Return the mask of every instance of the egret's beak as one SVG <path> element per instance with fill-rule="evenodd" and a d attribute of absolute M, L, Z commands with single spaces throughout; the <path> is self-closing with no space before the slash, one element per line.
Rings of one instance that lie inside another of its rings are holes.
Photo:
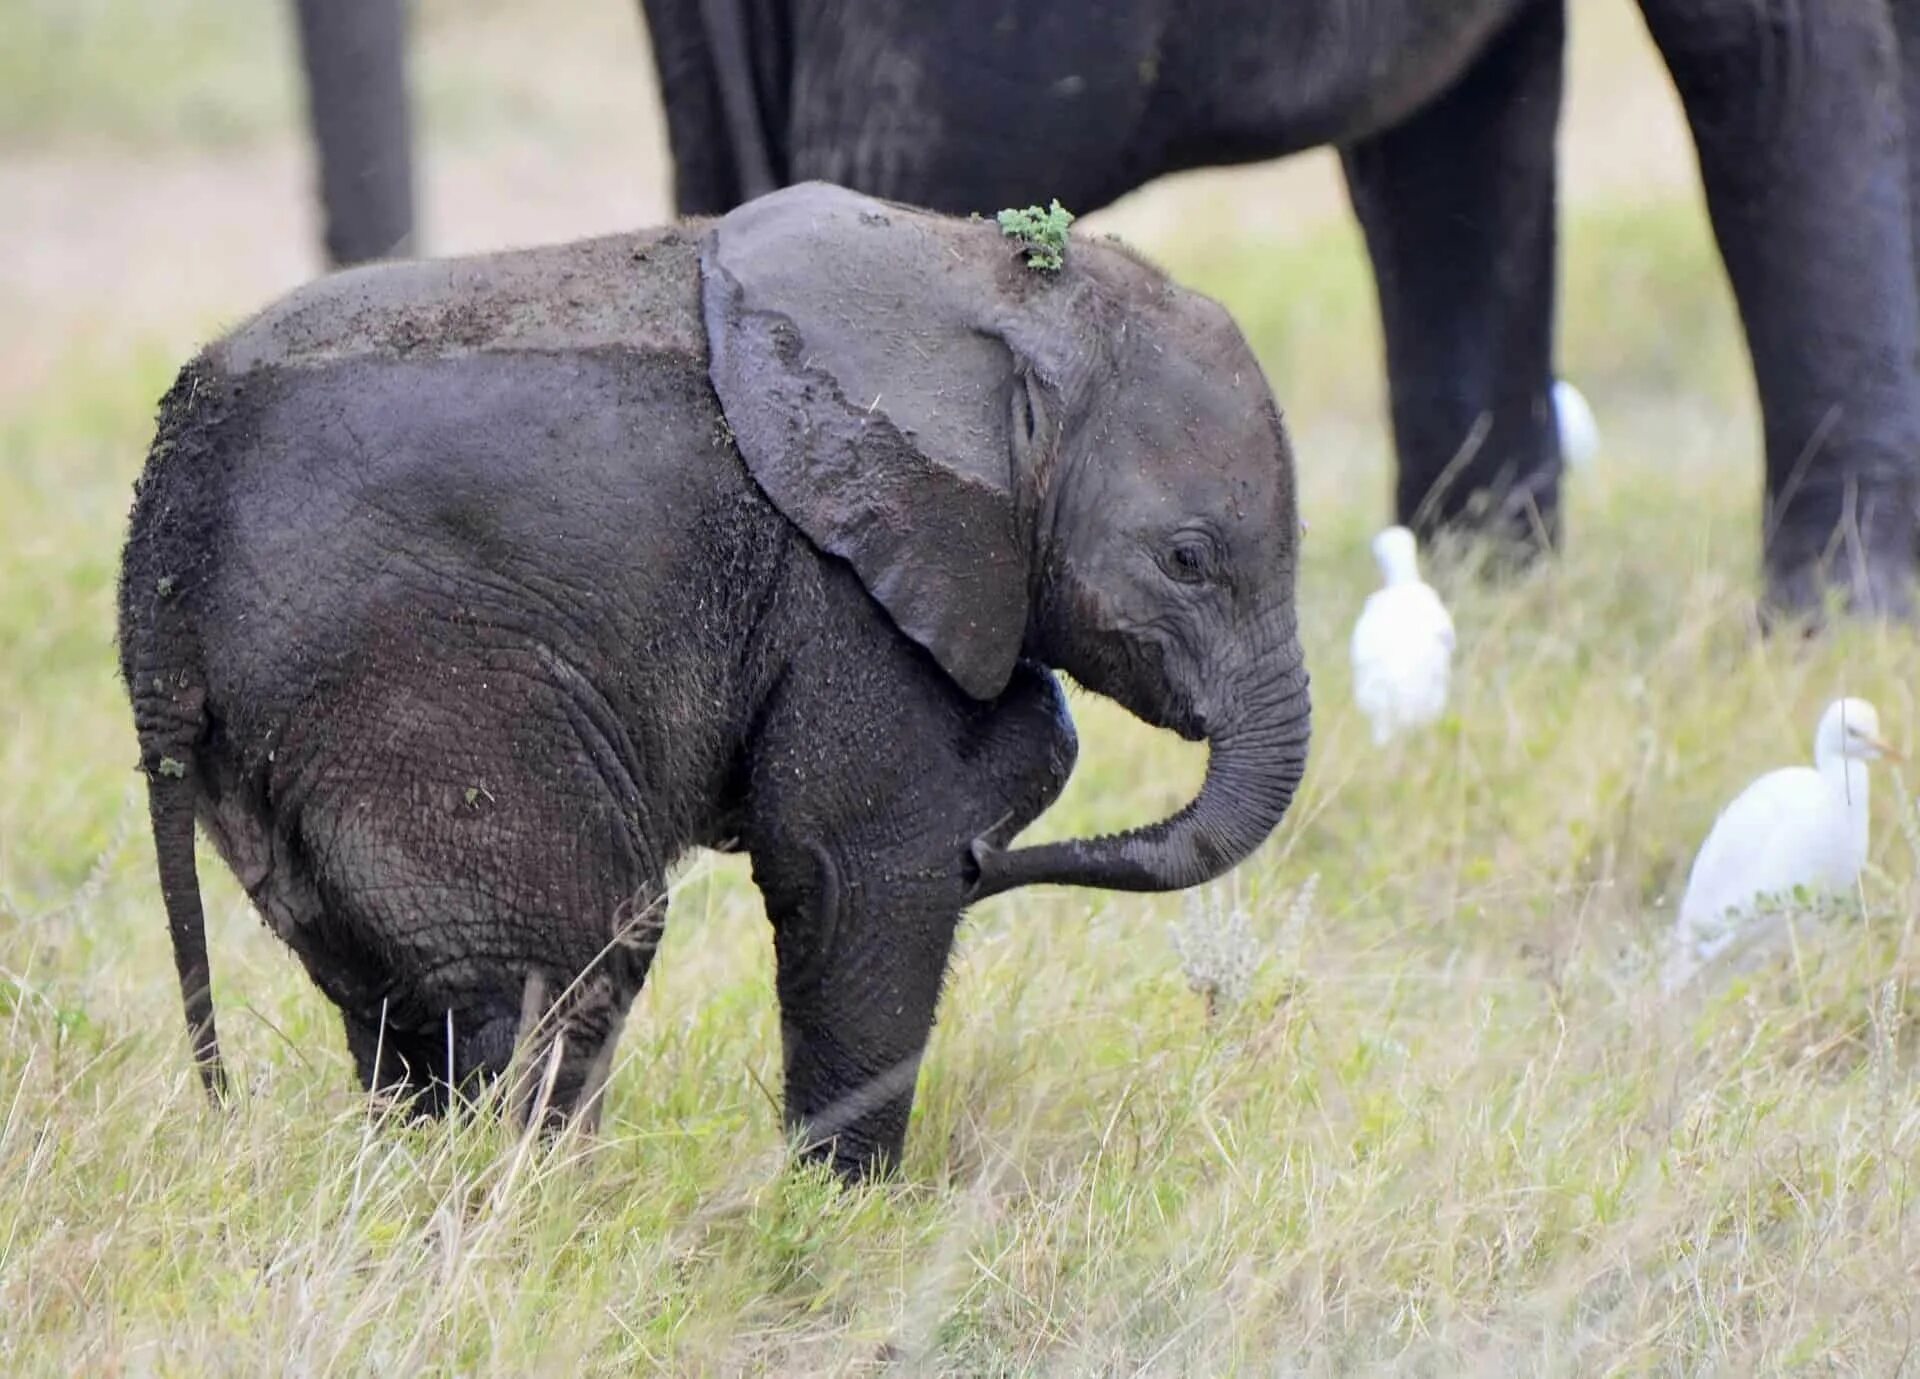
<path fill-rule="evenodd" d="M 1862 736 L 1861 740 L 1863 744 L 1873 749 L 1879 757 L 1885 758 L 1904 763 L 1906 759 L 1904 754 L 1882 740 L 1874 737 L 1868 737 Z"/>

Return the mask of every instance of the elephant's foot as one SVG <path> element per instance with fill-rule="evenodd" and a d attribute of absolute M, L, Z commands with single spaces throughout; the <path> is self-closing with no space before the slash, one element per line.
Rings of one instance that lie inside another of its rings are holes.
<path fill-rule="evenodd" d="M 1498 483 L 1464 493 L 1449 503 L 1443 493 L 1430 497 L 1400 519 L 1426 544 L 1451 563 L 1464 563 L 1493 579 L 1516 576 L 1553 552 L 1562 539 L 1559 505 L 1559 468 L 1543 466 L 1518 479 L 1503 475 Z"/>
<path fill-rule="evenodd" d="M 1401 459 L 1394 500 L 1398 519 L 1425 542 L 1453 540 L 1478 541 L 1490 546 L 1493 566 L 1525 565 L 1553 549 L 1561 535 L 1560 501 L 1563 464 L 1558 452 L 1555 417 L 1546 386 L 1490 399 L 1463 394 L 1453 389 L 1416 393 L 1402 387 L 1395 400 L 1395 433 Z"/>
<path fill-rule="evenodd" d="M 1914 583 L 1917 573 L 1912 559 L 1872 556 L 1859 566 L 1844 561 L 1844 569 L 1822 562 L 1779 568 L 1769 560 L 1761 614 L 1763 626 L 1770 631 L 1779 624 L 1790 623 L 1815 631 L 1836 613 L 1868 618 L 1913 620 L 1916 610 Z"/>
<path fill-rule="evenodd" d="M 1848 497 L 1838 521 L 1810 522 L 1796 512 L 1772 537 L 1765 556 L 1766 591 L 1761 615 L 1766 626 L 1789 621 L 1815 629 L 1835 613 L 1874 618 L 1912 619 L 1916 611 L 1915 587 L 1920 541 L 1913 504 L 1903 492 L 1860 498 Z"/>

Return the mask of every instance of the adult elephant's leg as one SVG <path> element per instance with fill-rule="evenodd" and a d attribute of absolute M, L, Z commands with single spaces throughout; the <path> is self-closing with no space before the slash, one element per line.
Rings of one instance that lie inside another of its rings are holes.
<path fill-rule="evenodd" d="M 1766 445 L 1765 559 L 1771 600 L 1789 609 L 1817 608 L 1827 584 L 1840 585 L 1855 608 L 1896 611 L 1908 608 L 1920 458 L 1920 384 L 1915 355 L 1920 342 L 1898 50 L 1891 13 L 1883 0 L 1812 4 L 1799 0 L 1641 0 L 1644 15 L 1680 91 L 1693 130 L 1714 229 L 1745 324 L 1763 411 Z"/>
<path fill-rule="evenodd" d="M 406 77 L 406 0 L 295 0 L 324 218 L 324 244 L 329 260 L 336 265 L 407 254 L 413 249 L 413 198 L 411 130 Z"/>
<path fill-rule="evenodd" d="M 1395 503 L 1400 520 L 1427 534 L 1445 526 L 1472 525 L 1528 541 L 1556 536 L 1560 456 L 1550 397 L 1555 258 L 1555 134 L 1561 95 L 1564 16 L 1561 0 L 1538 0 L 1492 43 L 1458 84 L 1398 126 L 1343 149 L 1350 193 L 1365 233 L 1378 284 L 1399 469 Z"/>
<path fill-rule="evenodd" d="M 729 120 L 728 94 L 707 17 L 727 7 L 744 22 L 745 0 L 640 0 L 652 53 L 674 170 L 674 191 L 676 211 L 682 216 L 723 214 L 747 198 L 735 145 L 735 124 Z M 734 123 L 745 116 L 738 107 L 743 95 L 753 92 L 752 74 L 737 67 L 723 75 L 733 85 Z M 727 54 L 737 61 L 740 53 Z"/>
<path fill-rule="evenodd" d="M 1920 0 L 1889 0 L 1900 50 L 1902 99 L 1908 183 L 1908 204 L 1910 241 L 1916 271 L 1920 273 Z"/>

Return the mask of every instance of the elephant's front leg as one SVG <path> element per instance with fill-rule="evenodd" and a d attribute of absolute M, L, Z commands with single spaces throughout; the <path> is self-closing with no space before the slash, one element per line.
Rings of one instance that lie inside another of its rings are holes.
<path fill-rule="evenodd" d="M 849 731 L 824 734 L 804 716 L 775 715 L 755 777 L 748 838 L 755 874 L 773 924 L 786 1070 L 785 1121 L 808 1157 L 823 1158 L 848 1179 L 889 1170 L 899 1162 L 922 1054 L 931 1031 L 957 922 L 971 889 L 970 849 L 977 838 L 1004 846 L 1057 798 L 1072 769 L 1078 744 L 1063 695 L 1050 673 L 1024 661 L 992 704 L 970 702 L 916 657 L 888 647 L 906 686 L 879 679 L 869 699 L 856 684 L 835 690 L 843 708 L 856 709 Z M 832 747 L 798 770 L 801 748 Z"/>
<path fill-rule="evenodd" d="M 1765 560 L 1771 599 L 1790 610 L 1817 609 L 1827 584 L 1843 588 L 1856 608 L 1899 612 L 1908 606 L 1920 469 L 1920 314 L 1917 310 L 1898 46 L 1886 0 L 1806 3 L 1801 0 L 1641 0 L 1643 13 L 1680 91 L 1696 143 L 1713 226 L 1743 317 L 1763 411 L 1766 445 Z"/>
<path fill-rule="evenodd" d="M 1920 0 L 1888 0 L 1899 48 L 1908 194 L 1909 237 L 1916 271 L 1920 271 Z"/>
<path fill-rule="evenodd" d="M 1465 523 L 1528 543 L 1556 538 L 1560 459 L 1550 392 L 1555 259 L 1555 133 L 1561 94 L 1564 17 L 1561 0 L 1539 0 L 1521 14 L 1453 88 L 1399 125 L 1343 149 L 1345 172 L 1374 266 L 1380 302 L 1399 470 L 1395 503 L 1399 520 L 1424 534 Z"/>
<path fill-rule="evenodd" d="M 921 1058 L 932 1028 L 958 914 L 957 887 L 944 904 L 920 878 L 890 876 L 868 856 L 814 845 L 791 862 L 792 877 L 773 877 L 755 863 L 774 925 L 785 1072 L 784 1121 L 804 1157 L 823 1159 L 848 1180 L 893 1170 L 900 1160 Z"/>

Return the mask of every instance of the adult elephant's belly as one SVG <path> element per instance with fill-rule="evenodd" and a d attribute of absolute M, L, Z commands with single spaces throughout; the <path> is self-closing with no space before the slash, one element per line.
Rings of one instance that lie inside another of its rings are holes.
<path fill-rule="evenodd" d="M 1504 28 L 1527 6 L 1553 0 L 1213 0 L 1219 21 L 1211 37 L 1193 40 L 1190 60 L 1176 76 L 1186 111 L 1168 151 L 1170 169 L 1264 159 L 1364 138 L 1396 125 L 1461 79 Z"/>
<path fill-rule="evenodd" d="M 1082 5 L 1012 0 L 984 21 L 971 5 L 864 6 L 859 25 L 828 21 L 797 37 L 783 180 L 822 180 L 960 215 L 1058 198 L 1077 212 L 1095 209 L 1156 176 L 1183 168 L 1263 159 L 1363 137 L 1395 123 L 1458 80 L 1503 26 L 1532 0 L 1202 0 L 1182 7 L 1165 0 L 1124 0 L 1102 7 L 1099 24 L 1087 24 Z"/>
<path fill-rule="evenodd" d="M 973 5 L 878 3 L 821 11 L 797 39 L 782 181 L 826 180 L 886 198 L 956 214 L 983 213 L 1057 197 L 1078 212 L 1105 203 L 1152 174 L 1153 152 L 1137 138 L 1156 93 L 1165 0 L 1119 0 L 1089 24 L 1083 3 L 1014 0 L 991 11 Z"/>

